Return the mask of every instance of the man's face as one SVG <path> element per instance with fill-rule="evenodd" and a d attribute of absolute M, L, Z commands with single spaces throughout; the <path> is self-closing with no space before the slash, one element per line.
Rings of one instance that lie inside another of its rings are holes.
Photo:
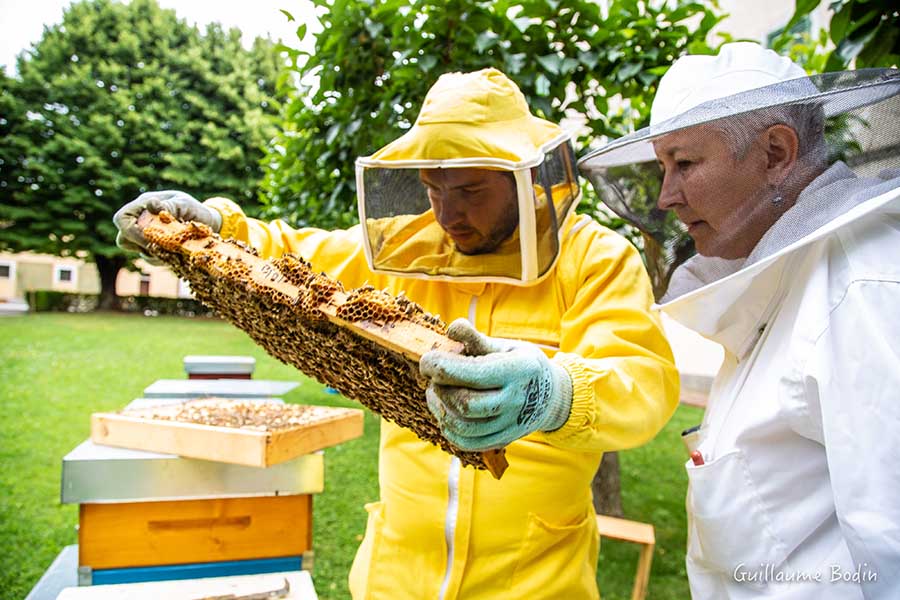
<path fill-rule="evenodd" d="M 424 169 L 420 171 L 420 178 L 427 190 L 432 209 L 439 224 L 453 240 L 457 249 L 464 254 L 482 254 L 492 252 L 513 233 L 518 224 L 518 207 L 515 181 L 510 173 L 476 168 L 449 168 L 445 169 Z"/>
<path fill-rule="evenodd" d="M 679 219 L 686 225 L 698 251 L 702 255 L 734 259 L 748 256 L 772 222 L 771 192 L 766 183 L 766 153 L 754 145 L 739 159 L 735 157 L 722 132 L 708 125 L 699 126 L 664 136 L 653 143 L 657 158 L 665 175 L 657 205 L 662 210 L 674 210 Z"/>

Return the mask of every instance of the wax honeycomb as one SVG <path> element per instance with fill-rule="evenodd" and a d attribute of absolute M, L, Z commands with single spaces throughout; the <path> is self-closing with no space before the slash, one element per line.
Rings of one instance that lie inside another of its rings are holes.
<path fill-rule="evenodd" d="M 332 419 L 337 409 L 328 407 L 292 404 L 270 401 L 237 400 L 218 398 L 204 398 L 189 401 L 173 406 L 164 406 L 147 409 L 127 410 L 122 414 L 158 420 L 173 421 L 221 427 L 239 428 L 260 431 L 281 431 Z"/>
<path fill-rule="evenodd" d="M 427 313 L 418 305 L 402 295 L 398 297 L 368 286 L 346 291 L 341 283 L 313 270 L 304 258 L 289 254 L 265 262 L 266 276 L 272 282 L 286 281 L 302 291 L 295 297 L 258 282 L 251 275 L 251 268 L 241 254 L 259 255 L 254 249 L 236 240 L 223 240 L 203 224 L 179 222 L 166 213 L 159 213 L 161 225 L 145 227 L 144 234 L 149 243 L 148 252 L 170 265 L 178 276 L 188 281 L 196 298 L 245 332 L 271 355 L 366 406 L 378 414 L 459 458 L 463 464 L 485 469 L 483 454 L 459 450 L 445 439 L 425 403 L 426 378 L 420 375 L 417 363 L 328 320 L 319 307 L 340 293 L 347 295 L 337 308 L 337 316 L 346 321 L 373 321 L 383 323 L 409 321 L 443 334 L 447 328 L 439 317 Z M 195 239 L 198 243 L 189 250 L 183 245 Z"/>

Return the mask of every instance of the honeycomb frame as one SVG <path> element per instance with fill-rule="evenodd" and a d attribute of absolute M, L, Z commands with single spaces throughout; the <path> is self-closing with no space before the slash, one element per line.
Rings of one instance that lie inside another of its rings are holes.
<path fill-rule="evenodd" d="M 270 355 L 360 403 L 389 421 L 414 432 L 418 437 L 459 458 L 462 464 L 489 471 L 498 480 L 507 466 L 503 449 L 472 453 L 457 448 L 442 436 L 438 423 L 427 408 L 424 394 L 429 380 L 419 373 L 418 362 L 423 353 L 433 348 L 462 353 L 462 345 L 446 337 L 446 324 L 404 296 L 396 296 L 368 285 L 347 291 L 340 282 L 316 272 L 304 258 L 291 254 L 268 260 L 260 258 L 256 250 L 237 240 L 223 239 L 203 224 L 179 221 L 165 211 L 155 215 L 145 211 L 138 220 L 148 244 L 146 252 L 168 264 L 178 276 L 188 281 L 196 298 L 246 333 Z"/>

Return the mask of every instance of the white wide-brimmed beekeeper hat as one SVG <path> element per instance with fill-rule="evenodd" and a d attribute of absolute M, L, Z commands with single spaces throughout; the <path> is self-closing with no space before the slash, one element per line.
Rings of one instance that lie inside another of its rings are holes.
<path fill-rule="evenodd" d="M 668 134 L 756 113 L 773 113 L 781 107 L 796 105 L 815 106 L 827 124 L 852 113 L 869 124 L 896 116 L 891 109 L 873 109 L 874 105 L 891 104 L 900 91 L 900 72 L 896 69 L 868 69 L 837 72 L 808 76 L 803 69 L 787 58 L 750 41 L 724 44 L 717 55 L 690 55 L 679 58 L 661 79 L 652 105 L 649 126 L 606 144 L 578 160 L 579 170 L 592 184 L 602 201 L 615 212 L 661 242 L 669 243 L 682 229 L 672 213 L 657 209 L 660 176 L 652 141 Z M 843 133 L 859 137 L 868 126 L 844 127 Z M 830 159 L 847 157 L 834 152 Z M 846 152 L 846 144 L 839 149 Z"/>

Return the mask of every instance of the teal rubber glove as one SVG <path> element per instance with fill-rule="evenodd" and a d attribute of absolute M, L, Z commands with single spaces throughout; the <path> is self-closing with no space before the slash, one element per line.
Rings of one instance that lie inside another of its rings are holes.
<path fill-rule="evenodd" d="M 420 372 L 430 379 L 426 392 L 427 406 L 437 420 L 445 438 L 458 448 L 469 451 L 482 451 L 501 447 L 535 431 L 551 431 L 561 428 L 568 418 L 572 400 L 572 382 L 567 370 L 553 362 L 534 344 L 488 337 L 480 333 L 465 319 L 458 319 L 449 326 L 448 337 L 465 344 L 465 355 L 436 351 L 427 352 L 420 360 Z"/>
<path fill-rule="evenodd" d="M 142 230 L 137 224 L 137 220 L 144 210 L 155 214 L 165 210 L 179 220 L 200 222 L 208 226 L 215 232 L 219 232 L 222 225 L 222 219 L 218 211 L 208 208 L 187 193 L 170 190 L 144 193 L 120 208 L 112 218 L 118 230 L 116 245 L 125 250 L 145 254 L 147 243 Z"/>

